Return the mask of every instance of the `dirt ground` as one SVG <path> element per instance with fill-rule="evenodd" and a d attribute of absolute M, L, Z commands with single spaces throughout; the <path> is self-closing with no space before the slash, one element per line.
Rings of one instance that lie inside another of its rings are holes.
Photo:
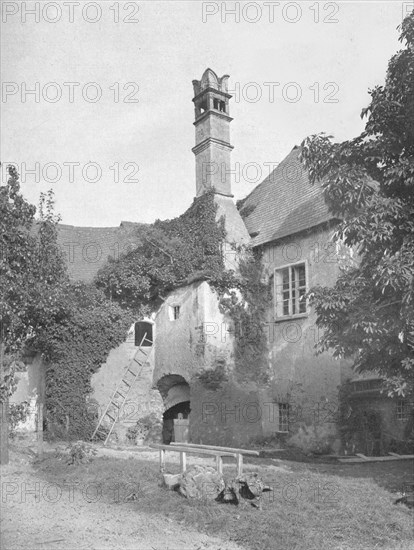
<path fill-rule="evenodd" d="M 392 505 L 403 482 L 414 475 L 412 461 L 347 465 L 325 462 L 307 463 L 270 458 L 246 460 L 245 471 L 256 471 L 277 490 L 277 483 L 281 484 L 274 500 L 266 504 L 263 513 L 251 508 L 242 511 L 226 505 L 217 506 L 191 505 L 187 500 L 157 488 L 158 452 L 147 448 L 120 449 L 97 447 L 97 456 L 90 465 L 70 466 L 58 454 L 66 447 L 45 443 L 44 460 L 37 460 L 32 446 L 20 442 L 11 445 L 10 464 L 1 468 L 1 550 L 87 550 L 257 550 L 365 550 L 369 549 L 406 550 L 414 548 L 409 510 Z M 137 500 L 125 499 L 132 490 L 128 484 L 137 480 L 149 480 Z M 167 470 L 179 471 L 179 454 L 167 453 Z M 128 481 L 120 493 L 111 493 L 111 487 L 120 480 Z M 325 491 L 318 501 L 310 490 L 316 483 Z M 228 459 L 224 465 L 224 474 L 235 471 L 234 460 Z M 190 457 L 189 464 L 206 464 L 210 459 Z M 302 491 L 297 499 L 284 490 L 290 488 Z M 338 499 L 329 500 L 334 484 L 337 488 Z M 98 495 L 95 487 L 99 485 L 104 494 Z"/>
<path fill-rule="evenodd" d="M 95 502 L 96 495 L 83 493 L 82 489 L 69 482 L 67 488 L 60 485 L 62 492 L 59 496 L 56 487 L 44 482 L 33 467 L 31 453 L 27 451 L 22 452 L 10 451 L 10 463 L 0 469 L 2 490 L 1 507 L 1 550 L 87 550 L 212 550 L 239 550 L 237 545 L 178 525 L 170 519 L 138 510 L 134 502 L 124 501 L 123 497 L 109 500 L 102 498 Z M 107 450 L 106 454 L 128 459 L 128 454 Z M 147 454 L 154 456 L 153 452 Z"/>

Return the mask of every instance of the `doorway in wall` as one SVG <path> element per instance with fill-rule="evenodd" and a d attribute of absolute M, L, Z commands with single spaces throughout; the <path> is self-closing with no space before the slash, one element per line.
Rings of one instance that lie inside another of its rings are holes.
<path fill-rule="evenodd" d="M 164 376 L 157 384 L 159 390 L 163 398 L 164 405 L 162 439 L 164 444 L 169 444 L 177 439 L 182 440 L 183 431 L 180 429 L 187 424 L 191 410 L 190 395 L 190 388 L 187 382 L 182 376 L 173 374 Z M 178 430 L 182 431 L 178 435 Z"/>

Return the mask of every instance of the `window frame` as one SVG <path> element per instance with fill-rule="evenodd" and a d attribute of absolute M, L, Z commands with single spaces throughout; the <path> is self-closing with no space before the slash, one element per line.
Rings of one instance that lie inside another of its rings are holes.
<path fill-rule="evenodd" d="M 174 322 L 180 319 L 181 313 L 181 308 L 180 304 L 171 304 L 173 305 L 169 305 L 169 310 L 168 314 L 169 318 L 170 321 Z M 178 315 L 176 317 L 176 310 L 178 311 Z"/>
<path fill-rule="evenodd" d="M 410 404 L 408 400 L 403 398 L 397 398 L 395 413 L 397 421 L 403 422 L 407 422 L 409 418 L 410 414 Z"/>
<path fill-rule="evenodd" d="M 152 321 L 148 320 L 141 320 L 134 322 L 134 345 L 135 347 L 139 347 L 143 337 L 140 333 L 140 336 L 138 338 L 137 331 L 137 325 L 141 324 L 145 324 L 152 328 L 151 329 L 150 338 L 146 338 L 143 343 L 142 347 L 149 348 L 147 347 L 152 347 L 154 343 L 155 325 L 156 324 Z M 151 346 L 146 343 L 147 342 L 152 342 Z M 147 334 L 148 337 L 148 331 L 146 334 Z"/>
<path fill-rule="evenodd" d="M 283 402 L 278 402 L 278 433 L 289 433 L 289 424 L 290 408 L 289 403 Z"/>
<path fill-rule="evenodd" d="M 295 318 L 307 317 L 309 314 L 309 310 L 308 299 L 305 303 L 305 311 L 297 313 L 292 313 L 293 304 L 292 289 L 292 268 L 296 268 L 303 265 L 305 269 L 305 295 L 309 290 L 309 280 L 308 263 L 307 259 L 291 263 L 276 267 L 273 270 L 273 309 L 275 322 L 287 320 Z M 283 276 L 281 275 L 282 271 L 288 269 L 289 277 L 289 297 L 288 301 L 289 309 L 289 314 L 283 315 Z M 295 288 L 298 293 L 302 287 L 298 286 Z M 299 305 L 299 297 L 295 299 Z M 278 289 L 282 287 L 280 291 Z"/>

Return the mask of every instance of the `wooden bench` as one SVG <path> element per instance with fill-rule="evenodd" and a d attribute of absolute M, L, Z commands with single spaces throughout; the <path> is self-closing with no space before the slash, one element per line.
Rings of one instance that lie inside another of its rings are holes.
<path fill-rule="evenodd" d="M 216 468 L 218 473 L 222 474 L 223 468 L 222 458 L 230 456 L 236 458 L 237 470 L 237 476 L 242 475 L 243 469 L 243 455 L 259 456 L 259 452 L 242 449 L 237 449 L 228 447 L 224 447 L 175 442 L 168 445 L 156 444 L 150 445 L 151 448 L 158 449 L 160 454 L 160 471 L 164 473 L 165 467 L 165 453 L 167 450 L 180 453 L 180 465 L 181 473 L 185 472 L 187 463 L 186 460 L 187 454 L 199 454 L 216 457 Z"/>

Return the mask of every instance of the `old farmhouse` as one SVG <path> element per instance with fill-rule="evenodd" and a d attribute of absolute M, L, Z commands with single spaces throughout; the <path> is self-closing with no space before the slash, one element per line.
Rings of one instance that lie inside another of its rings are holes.
<path fill-rule="evenodd" d="M 263 276 L 273 292 L 267 304 L 266 332 L 269 379 L 266 384 L 254 381 L 241 385 L 227 377 L 216 387 L 203 384 L 194 374 L 223 365 L 230 373 L 234 362 L 234 334 L 229 328 L 229 321 L 220 309 L 217 295 L 206 280 L 198 280 L 175 289 L 151 318 L 136 320 L 122 345 L 112 351 L 99 371 L 93 375 L 91 403 L 98 405 L 102 424 L 110 425 L 111 437 L 123 440 L 129 426 L 151 411 L 164 420 L 163 438 L 165 442 L 184 437 L 195 443 L 239 446 L 270 438 L 294 443 L 301 447 L 340 452 L 340 440 L 337 427 L 339 386 L 347 379 L 352 379 L 354 407 L 364 406 L 370 411 L 380 411 L 384 423 L 379 433 L 376 427 L 355 439 L 353 450 L 368 453 L 380 452 L 390 437 L 402 438 L 407 415 L 405 402 L 400 399 L 389 399 L 380 394 L 378 378 L 360 379 L 353 373 L 349 362 L 333 359 L 328 352 L 316 357 L 314 346 L 319 336 L 315 314 L 304 299 L 306 292 L 315 284 L 332 285 L 338 276 L 342 261 L 354 261 L 351 251 L 340 248 L 330 240 L 338 222 L 328 211 L 320 185 L 310 185 L 308 175 L 299 159 L 300 148 L 295 146 L 284 160 L 236 208 L 231 189 L 230 95 L 228 91 L 228 76 L 219 77 L 208 68 L 199 80 L 193 81 L 195 116 L 195 186 L 196 198 L 213 189 L 218 218 L 224 218 L 226 234 L 225 261 L 229 268 L 237 269 L 238 258 L 233 245 L 248 245 L 263 250 Z M 59 243 L 66 252 L 70 276 L 74 280 L 91 281 L 110 255 L 115 258 L 134 247 L 135 223 L 123 222 L 116 228 L 90 228 L 59 225 Z M 13 401 L 28 395 L 35 399 L 38 391 L 40 366 L 35 361 L 27 374 L 23 373 Z M 121 415 L 115 414 L 117 398 L 123 402 Z"/>

